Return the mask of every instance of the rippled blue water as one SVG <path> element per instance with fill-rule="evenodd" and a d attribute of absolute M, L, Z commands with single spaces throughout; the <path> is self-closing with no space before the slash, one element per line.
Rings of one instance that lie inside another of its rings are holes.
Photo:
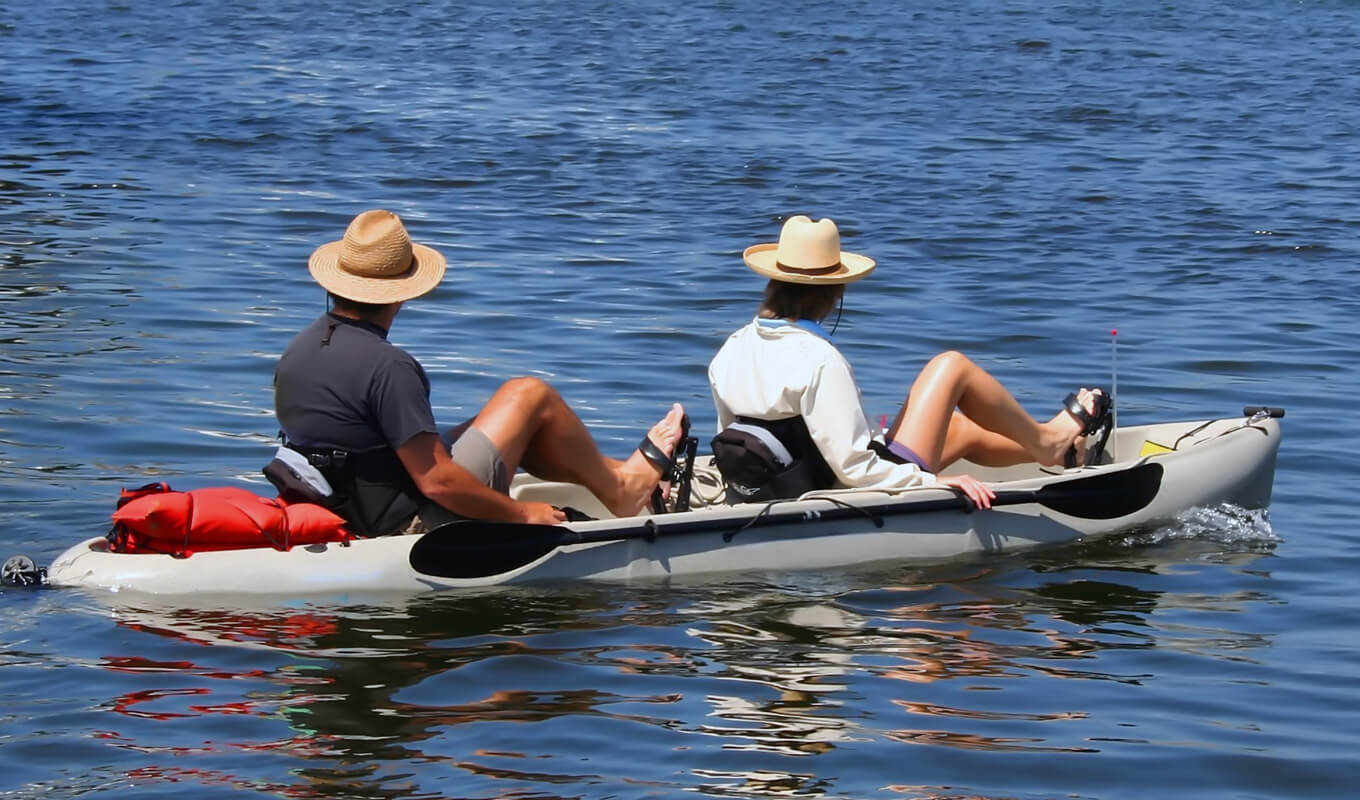
<path fill-rule="evenodd" d="M 364 207 L 391 207 L 454 265 L 440 290 L 403 310 L 392 335 L 428 365 L 441 420 L 463 419 L 506 377 L 538 373 L 558 386 L 612 452 L 624 452 L 672 399 L 686 402 L 703 436 L 714 422 L 702 370 L 721 337 L 752 314 L 761 282 L 740 265 L 741 248 L 776 237 L 780 218 L 799 211 L 838 220 L 847 247 L 877 257 L 881 268 L 851 290 L 836 339 L 855 364 L 870 408 L 891 413 L 926 356 L 959 347 L 999 374 L 1034 413 L 1050 413 L 1070 388 L 1109 376 L 1115 327 L 1122 423 L 1233 414 L 1246 402 L 1290 409 L 1269 518 L 1212 508 L 1142 537 L 928 570 L 889 565 L 827 574 L 763 574 L 634 586 L 575 586 L 421 598 L 309 599 L 261 608 L 209 597 L 188 607 L 62 591 L 0 594 L 0 794 L 7 797 L 277 796 L 314 798 L 788 796 L 927 798 L 1336 798 L 1354 793 L 1360 744 L 1354 486 L 1360 458 L 1352 411 L 1360 312 L 1360 5 L 1346 1 L 1151 2 L 533 3 L 76 3 L 0 4 L 0 490 L 5 549 L 45 560 L 104 526 L 118 488 L 164 478 L 176 486 L 256 485 L 273 436 L 270 370 L 289 335 L 323 308 L 305 257 Z"/>

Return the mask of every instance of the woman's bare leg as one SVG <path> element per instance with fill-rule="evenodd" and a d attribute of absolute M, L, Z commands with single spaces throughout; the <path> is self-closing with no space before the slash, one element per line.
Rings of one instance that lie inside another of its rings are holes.
<path fill-rule="evenodd" d="M 1032 460 L 1031 456 L 1016 442 L 998 433 L 986 430 L 958 411 L 952 415 L 941 458 L 936 468 L 942 470 L 956 462 L 965 459 L 980 466 L 1001 467 L 1022 463 Z"/>
<path fill-rule="evenodd" d="M 520 466 L 532 474 L 548 480 L 578 483 L 589 489 L 616 516 L 634 515 L 643 505 L 660 478 L 655 468 L 637 451 L 624 461 L 606 457 L 601 453 L 585 425 L 553 388 L 539 379 L 526 377 L 509 380 L 500 387 L 471 423 L 492 441 L 512 473 Z M 664 418 L 651 429 L 648 436 L 664 452 L 671 452 L 680 438 L 683 409 L 676 403 Z"/>
<path fill-rule="evenodd" d="M 1046 424 L 1035 421 L 996 379 L 961 353 L 950 351 L 934 357 L 915 379 L 906 404 L 889 430 L 889 438 L 906 446 L 938 470 L 960 458 L 968 458 L 976 463 L 997 466 L 1033 460 L 1045 465 L 1059 464 L 1081 431 L 1081 423 L 1064 410 Z M 956 408 L 966 420 L 956 421 Z"/>

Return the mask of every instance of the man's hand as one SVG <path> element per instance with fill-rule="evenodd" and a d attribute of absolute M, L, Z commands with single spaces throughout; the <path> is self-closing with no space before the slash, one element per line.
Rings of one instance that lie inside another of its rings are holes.
<path fill-rule="evenodd" d="M 520 505 L 523 516 L 523 522 L 530 524 L 552 525 L 566 520 L 566 514 L 560 509 L 547 503 L 537 502 L 521 502 Z"/>
<path fill-rule="evenodd" d="M 553 524 L 565 519 L 565 515 L 542 503 L 521 503 L 485 485 L 469 471 L 451 460 L 447 448 L 436 434 L 427 432 L 416 435 L 397 450 L 398 456 L 419 490 L 426 496 L 451 511 L 470 518 L 495 521 L 528 522 L 536 524 Z"/>

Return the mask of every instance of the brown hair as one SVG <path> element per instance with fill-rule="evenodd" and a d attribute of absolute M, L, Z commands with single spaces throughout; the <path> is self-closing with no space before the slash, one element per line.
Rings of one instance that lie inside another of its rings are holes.
<path fill-rule="evenodd" d="M 846 284 L 804 284 L 770 280 L 765 289 L 761 309 L 761 316 L 794 320 L 807 319 L 818 323 L 829 315 L 843 295 Z"/>

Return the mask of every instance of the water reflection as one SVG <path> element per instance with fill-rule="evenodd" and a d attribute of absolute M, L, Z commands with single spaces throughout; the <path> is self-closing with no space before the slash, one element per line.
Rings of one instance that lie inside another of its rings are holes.
<path fill-rule="evenodd" d="M 561 638 L 566 631 L 596 629 L 589 616 L 617 612 L 592 593 L 563 596 L 519 592 L 473 596 L 400 599 L 375 604 L 251 610 L 207 605 L 191 607 L 129 602 L 113 608 L 119 626 L 169 638 L 176 652 L 208 645 L 202 660 L 156 659 L 140 656 L 106 656 L 101 664 L 107 671 L 198 680 L 194 688 L 136 688 L 108 701 L 105 710 L 138 722 L 150 720 L 171 725 L 188 718 L 228 717 L 245 716 L 265 725 L 253 740 L 214 741 L 198 748 L 147 746 L 159 736 L 113 724 L 101 736 L 112 745 L 150 755 L 191 755 L 244 749 L 306 760 L 308 765 L 294 770 L 304 784 L 288 789 L 289 796 L 326 796 L 366 787 L 360 796 L 387 796 L 393 766 L 405 763 L 444 762 L 482 778 L 544 784 L 586 778 L 525 768 L 526 760 L 554 754 L 460 746 L 448 754 L 446 739 L 464 740 L 457 728 L 534 724 L 567 718 L 655 724 L 655 718 L 636 709 L 675 703 L 675 695 L 645 695 L 589 686 L 563 687 L 552 677 L 564 662 L 612 663 L 621 671 L 644 676 L 653 660 L 670 656 L 647 645 L 624 647 L 618 655 L 599 645 L 586 651 L 534 643 L 535 638 Z M 508 686 L 495 680 L 499 665 L 530 658 L 544 673 L 524 687 Z M 284 657 L 268 668 L 226 668 L 211 662 L 234 659 L 222 646 Z M 185 777 L 182 767 L 157 763 L 139 773 L 169 780 Z M 458 701 L 449 702 L 449 693 L 422 685 L 443 682 L 457 685 Z M 250 776 L 217 776 L 214 780 L 245 786 Z M 464 668 L 478 673 L 466 679 L 459 676 Z M 288 732 L 281 737 L 274 733 L 281 722 Z"/>
<path fill-rule="evenodd" d="M 1154 547 L 1117 543 L 930 569 L 877 568 L 838 576 L 771 576 L 771 580 L 582 587 L 256 608 L 223 602 L 188 607 L 119 598 L 112 615 L 121 628 L 155 636 L 133 638 L 146 652 L 105 655 L 99 667 L 135 679 L 102 706 L 112 720 L 99 732 L 102 742 L 140 755 L 139 777 L 254 786 L 251 773 L 195 772 L 192 760 L 228 751 L 266 754 L 286 761 L 297 783 L 269 789 L 287 796 L 397 796 L 408 789 L 412 765 L 438 763 L 489 791 L 523 790 L 578 797 L 582 787 L 634 775 L 629 745 L 645 740 L 673 777 L 656 785 L 721 794 L 822 793 L 858 743 L 877 741 L 959 751 L 1095 753 L 1112 746 L 1109 697 L 1156 679 L 1139 654 L 1182 653 L 1213 661 L 1272 644 L 1247 626 L 1244 611 L 1271 600 L 1268 588 L 1245 594 L 1233 575 L 1261 556 L 1252 546 L 1226 553 L 1223 543 L 1170 541 Z M 1193 597 L 1164 576 L 1192 569 L 1206 577 Z M 1187 625 L 1179 614 L 1214 609 L 1214 624 Z M 197 743 L 179 742 L 178 728 L 197 731 Z M 811 757 L 820 767 L 793 768 Z"/>

